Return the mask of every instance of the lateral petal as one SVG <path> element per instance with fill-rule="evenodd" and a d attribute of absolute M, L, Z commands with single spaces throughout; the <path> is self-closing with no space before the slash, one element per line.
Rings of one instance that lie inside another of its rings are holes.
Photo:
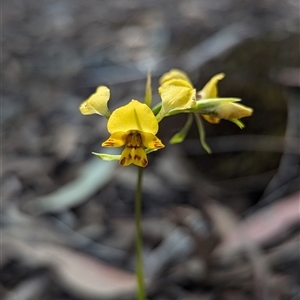
<path fill-rule="evenodd" d="M 154 135 L 150 133 L 143 132 L 139 133 L 141 134 L 144 147 L 151 149 L 158 149 L 166 147 L 162 144 L 162 143 L 160 139 L 159 139 Z"/>
<path fill-rule="evenodd" d="M 197 94 L 201 96 L 201 99 L 213 98 L 217 98 L 218 96 L 218 92 L 217 85 L 218 81 L 222 80 L 225 76 L 225 74 L 223 73 L 219 73 L 211 78 L 206 84 L 203 89 Z"/>
<path fill-rule="evenodd" d="M 112 133 L 108 139 L 102 143 L 102 146 L 105 147 L 120 147 L 124 145 L 125 145 L 127 136 L 129 134 L 126 132 L 122 132 L 116 132 Z"/>
<path fill-rule="evenodd" d="M 104 116 L 109 117 L 110 113 L 107 106 L 107 103 L 110 97 L 110 90 L 105 86 L 99 86 L 94 94 L 93 94 L 81 104 L 79 108 L 80 112 L 84 115 L 98 114 Z"/>

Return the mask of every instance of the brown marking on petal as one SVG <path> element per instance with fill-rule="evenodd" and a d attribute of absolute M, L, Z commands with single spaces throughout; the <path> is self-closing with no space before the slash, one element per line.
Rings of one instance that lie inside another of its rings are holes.
<path fill-rule="evenodd" d="M 137 147 L 142 147 L 143 145 L 142 141 L 142 137 L 140 133 L 137 133 L 136 135 L 136 139 Z"/>
<path fill-rule="evenodd" d="M 129 133 L 126 138 L 126 147 L 130 148 L 131 149 L 136 149 L 142 147 L 143 147 L 142 138 L 140 133 L 135 131 Z"/>
<path fill-rule="evenodd" d="M 140 156 L 136 154 L 135 153 L 134 160 L 141 160 L 141 156 Z"/>
<path fill-rule="evenodd" d="M 161 143 L 157 142 L 155 142 L 154 145 L 155 148 L 163 148 L 164 147 Z"/>
<path fill-rule="evenodd" d="M 129 133 L 126 138 L 126 143 L 128 146 L 131 142 L 133 138 L 133 133 Z"/>
<path fill-rule="evenodd" d="M 108 142 L 104 142 L 103 145 L 107 147 L 113 147 L 115 144 L 115 142 L 111 141 L 106 141 Z"/>
<path fill-rule="evenodd" d="M 144 147 L 141 133 L 137 131 L 131 131 L 127 133 L 126 139 L 125 148 L 130 149 L 144 149 Z M 122 165 L 126 164 L 126 162 L 133 163 L 137 165 L 145 167 L 149 164 L 147 158 L 144 158 L 143 155 L 136 154 L 136 152 L 133 156 L 131 150 L 130 153 L 120 161 L 121 166 Z M 156 148 L 158 148 L 165 147 L 160 143 L 162 142 L 157 142 L 156 138 L 153 139 L 154 144 L 156 144 Z"/>
<path fill-rule="evenodd" d="M 121 161 L 120 159 L 120 162 L 119 162 L 122 167 L 125 163 L 126 159 L 124 156 Z"/>
<path fill-rule="evenodd" d="M 196 96 L 196 100 L 201 100 L 202 98 L 201 91 L 200 91 L 198 92 L 197 92 Z"/>
<path fill-rule="evenodd" d="M 220 123 L 220 118 L 219 118 L 216 116 L 209 115 L 203 114 L 202 117 L 207 121 L 212 124 L 216 124 Z"/>

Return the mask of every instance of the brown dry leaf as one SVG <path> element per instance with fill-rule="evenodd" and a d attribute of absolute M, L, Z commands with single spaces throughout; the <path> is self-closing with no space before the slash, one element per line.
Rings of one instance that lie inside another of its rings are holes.
<path fill-rule="evenodd" d="M 35 265 L 40 265 L 49 267 L 54 274 L 54 277 L 58 285 L 73 295 L 88 299 L 119 300 L 134 296 L 136 287 L 136 282 L 135 275 L 108 265 L 90 256 L 71 249 L 53 244 L 41 243 L 30 244 L 10 237 L 3 233 L 2 245 L 3 249 L 9 249 L 12 257 L 20 257 Z"/>
<path fill-rule="evenodd" d="M 247 295 L 241 291 L 233 290 L 224 290 L 226 291 L 222 291 L 221 294 L 222 299 L 227 300 L 231 300 L 233 299 L 238 300 L 250 300 L 250 296 Z"/>
<path fill-rule="evenodd" d="M 51 167 L 51 160 L 47 158 L 35 157 L 23 157 L 19 155 L 5 156 L 5 161 L 3 161 L 3 165 L 0 171 L 0 177 L 8 173 L 13 173 L 24 178 L 45 176 L 49 171 Z"/>
<path fill-rule="evenodd" d="M 135 294 L 136 282 L 135 275 L 116 268 L 112 267 L 89 256 L 73 250 L 53 245 L 41 245 L 38 250 L 44 253 L 48 258 L 49 262 L 52 266 L 59 283 L 73 294 L 77 295 L 81 295 L 84 299 L 89 298 L 96 298 L 108 300 L 111 299 L 116 299 L 118 300 L 125 296 L 130 296 Z"/>
<path fill-rule="evenodd" d="M 246 254 L 251 264 L 251 269 L 250 273 L 253 277 L 252 290 L 253 288 L 253 295 L 258 299 L 275 299 L 269 287 L 270 286 L 269 282 L 271 277 L 268 266 L 265 261 L 259 248 L 255 242 L 248 238 L 247 234 L 235 215 L 226 207 L 217 203 L 212 202 L 206 204 L 206 209 L 212 220 L 215 227 L 220 234 L 222 239 L 226 242 L 231 236 L 233 233 L 240 245 L 239 250 L 243 250 Z M 228 259 L 228 257 L 235 253 L 232 251 L 218 251 L 221 247 L 219 245 L 214 252 L 219 258 Z"/>
<path fill-rule="evenodd" d="M 227 207 L 216 202 L 209 202 L 204 204 L 204 207 L 206 212 L 209 216 L 216 230 L 219 234 L 222 240 L 227 240 L 234 229 L 238 221 L 237 216 L 228 208 Z"/>
<path fill-rule="evenodd" d="M 77 145 L 79 138 L 79 130 L 72 124 L 59 124 L 58 128 L 54 132 L 55 137 L 54 138 L 55 143 L 52 146 L 52 147 L 58 158 L 62 160 L 67 158 L 74 150 Z"/>
<path fill-rule="evenodd" d="M 24 300 L 41 299 L 47 292 L 49 278 L 45 276 L 41 275 L 37 275 L 33 277 L 23 280 L 11 290 L 9 292 L 4 298 L 6 299 L 4 300 L 20 300 L 20 299 Z"/>
<path fill-rule="evenodd" d="M 238 231 L 242 230 L 243 234 L 247 237 L 248 242 L 254 243 L 257 245 L 265 245 L 272 242 L 285 234 L 293 225 L 299 224 L 300 220 L 299 210 L 300 204 L 300 192 L 297 192 L 277 202 L 262 209 L 245 220 L 240 222 L 238 227 L 229 232 L 222 244 L 216 249 L 218 254 L 219 253 L 226 251 L 227 253 L 237 251 L 243 247 L 243 242 L 239 237 Z"/>
<path fill-rule="evenodd" d="M 186 205 L 181 205 L 174 208 L 168 211 L 167 216 L 171 221 L 180 226 L 183 226 L 193 238 L 197 244 L 196 249 L 197 257 L 203 259 L 205 262 L 210 255 L 212 251 L 219 242 L 219 237 L 216 232 L 211 229 L 208 223 L 207 216 L 200 210 L 194 207 Z"/>

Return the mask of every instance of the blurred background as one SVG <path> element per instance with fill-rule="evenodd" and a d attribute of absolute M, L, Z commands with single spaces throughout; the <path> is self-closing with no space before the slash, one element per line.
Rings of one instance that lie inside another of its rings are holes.
<path fill-rule="evenodd" d="M 82 116 L 77 107 L 100 85 L 107 85 L 111 90 L 110 110 L 126 103 L 133 98 L 143 100 L 147 71 L 152 70 L 153 103 L 160 101 L 157 91 L 159 77 L 173 67 L 186 71 L 199 91 L 214 74 L 223 72 L 227 75 L 219 84 L 219 96 L 242 98 L 242 103 L 254 109 L 253 117 L 242 119 L 246 126 L 242 131 L 233 123 L 222 120 L 218 125 L 205 123 L 207 142 L 214 152 L 209 156 L 200 146 L 196 125 L 192 128 L 185 142 L 178 145 L 168 145 L 169 138 L 182 128 L 186 115 L 163 119 L 158 136 L 167 147 L 149 156 L 149 164 L 145 171 L 143 190 L 143 218 L 144 258 L 148 300 L 267 300 L 300 299 L 299 220 L 300 89 L 299 48 L 299 1 L 295 0 L 223 0 L 219 1 L 199 0 L 116 0 L 112 1 L 96 0 L 11 0 L 2 2 L 2 102 L 1 125 L 2 130 L 1 205 L 1 294 L 4 300 L 44 300 L 135 299 L 134 195 L 136 180 L 136 167 L 119 168 L 118 163 L 102 161 L 94 157 L 91 152 L 109 152 L 99 146 L 107 138 L 106 119 L 95 116 Z"/>

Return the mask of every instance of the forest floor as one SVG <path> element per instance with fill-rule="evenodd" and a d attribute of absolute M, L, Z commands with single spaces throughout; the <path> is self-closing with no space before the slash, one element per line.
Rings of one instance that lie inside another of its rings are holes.
<path fill-rule="evenodd" d="M 45 0 L 11 0 L 2 3 L 2 92 L 1 126 L 2 130 L 1 203 L 1 295 L 3 300 L 79 300 L 100 299 L 107 300 L 134 299 L 136 286 L 134 271 L 135 263 L 134 199 L 136 176 L 134 167 L 122 168 L 116 163 L 98 160 L 91 152 L 104 152 L 100 145 L 108 136 L 105 117 L 81 115 L 77 107 L 100 85 L 107 85 L 111 90 L 110 108 L 115 108 L 133 99 L 143 99 L 147 71 L 152 70 L 153 102 L 158 102 L 158 77 L 172 68 L 180 68 L 188 73 L 198 91 L 215 74 L 223 72 L 227 75 L 219 85 L 219 95 L 242 98 L 243 104 L 254 108 L 254 115 L 244 121 L 246 126 L 242 131 L 232 123 L 223 120 L 217 125 L 205 123 L 207 142 L 214 152 L 210 156 L 202 149 L 194 124 L 186 140 L 180 145 L 168 145 L 168 139 L 183 127 L 185 119 L 182 115 L 162 120 L 158 135 L 167 147 L 149 155 L 149 165 L 145 170 L 143 197 L 144 264 L 148 300 L 300 300 L 299 210 L 300 200 L 299 160 L 300 136 L 299 2 L 295 0 L 238 1 L 118 0 L 113 1 Z"/>

